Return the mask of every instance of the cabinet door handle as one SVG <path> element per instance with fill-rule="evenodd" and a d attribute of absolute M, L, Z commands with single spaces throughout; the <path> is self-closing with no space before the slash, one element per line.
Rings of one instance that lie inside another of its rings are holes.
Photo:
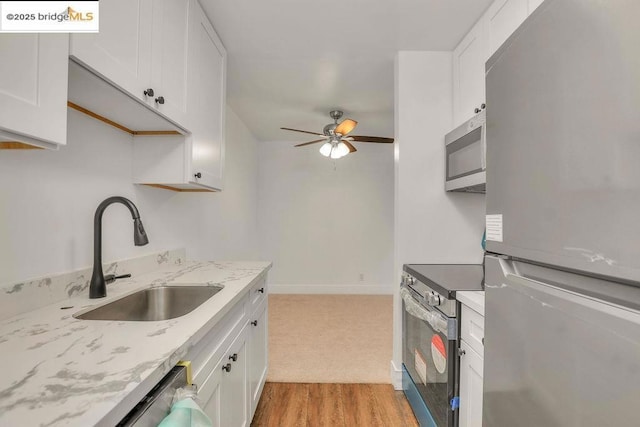
<path fill-rule="evenodd" d="M 165 100 L 163 96 L 161 96 L 157 98 L 156 97 L 155 102 L 158 104 L 164 104 L 165 102 Z"/>
<path fill-rule="evenodd" d="M 237 361 L 238 355 L 237 353 L 232 354 L 234 355 L 229 356 L 229 360 L 232 360 L 233 362 Z"/>
<path fill-rule="evenodd" d="M 480 112 L 481 110 L 479 108 L 475 108 L 474 110 L 474 114 L 475 112 L 476 114 Z"/>
<path fill-rule="evenodd" d="M 233 366 L 229 363 L 227 364 L 222 366 L 222 370 L 228 372 L 230 372 L 232 367 Z"/>
<path fill-rule="evenodd" d="M 194 174 L 195 178 L 201 178 L 202 176 L 203 175 L 199 172 L 198 172 Z"/>
<path fill-rule="evenodd" d="M 484 103 L 482 103 L 480 108 L 483 110 L 486 108 L 486 104 Z"/>
<path fill-rule="evenodd" d="M 258 288 L 257 292 L 264 293 L 264 287 L 263 287 L 259 289 Z"/>
<path fill-rule="evenodd" d="M 250 323 L 254 326 L 257 326 L 258 325 L 258 321 L 256 320 L 255 320 Z"/>
<path fill-rule="evenodd" d="M 459 348 L 458 351 L 458 353 L 460 357 L 466 354 L 466 351 L 463 349 Z"/>
<path fill-rule="evenodd" d="M 151 88 L 147 88 L 149 89 L 144 90 L 144 92 L 143 92 L 145 96 L 152 97 L 154 96 L 154 90 Z"/>

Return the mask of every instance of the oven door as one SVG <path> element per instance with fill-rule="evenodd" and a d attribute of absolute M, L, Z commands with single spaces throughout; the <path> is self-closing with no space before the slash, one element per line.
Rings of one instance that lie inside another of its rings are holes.
<path fill-rule="evenodd" d="M 409 289 L 401 287 L 401 294 L 403 301 L 403 361 L 404 367 L 411 380 L 405 389 L 406 395 L 417 393 L 426 406 L 429 414 L 426 419 L 424 424 L 428 426 L 447 427 L 457 426 L 457 405 L 451 404 L 458 392 L 456 378 L 458 369 L 457 340 L 457 323 L 455 318 L 450 318 L 433 308 L 428 308 L 419 303 Z M 419 408 L 412 406 L 418 417 Z"/>

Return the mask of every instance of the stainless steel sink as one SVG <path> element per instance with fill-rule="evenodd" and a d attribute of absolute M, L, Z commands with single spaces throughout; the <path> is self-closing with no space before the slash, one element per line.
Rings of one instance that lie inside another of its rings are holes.
<path fill-rule="evenodd" d="M 110 320 L 133 321 L 160 321 L 180 317 L 190 312 L 222 290 L 222 286 L 163 286 L 144 289 L 84 313 L 74 314 L 75 318 L 86 320 Z"/>

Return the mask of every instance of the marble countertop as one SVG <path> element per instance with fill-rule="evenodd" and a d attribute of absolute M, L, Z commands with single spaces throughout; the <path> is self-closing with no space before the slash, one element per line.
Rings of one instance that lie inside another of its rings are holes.
<path fill-rule="evenodd" d="M 99 300 L 89 300 L 88 293 L 4 320 L 0 322 L 0 362 L 3 372 L 0 378 L 0 425 L 49 426 L 67 426 L 114 425 L 222 318 L 271 267 L 270 262 L 186 262 L 180 265 L 165 266 L 160 270 L 115 282 L 107 287 L 107 297 Z M 101 305 L 142 288 L 164 284 L 179 285 L 224 285 L 220 292 L 187 315 L 164 321 L 138 322 L 77 320 L 72 315 L 93 306 Z"/>
<path fill-rule="evenodd" d="M 485 291 L 459 291 L 456 295 L 456 299 L 462 304 L 467 306 L 483 316 L 484 316 Z"/>

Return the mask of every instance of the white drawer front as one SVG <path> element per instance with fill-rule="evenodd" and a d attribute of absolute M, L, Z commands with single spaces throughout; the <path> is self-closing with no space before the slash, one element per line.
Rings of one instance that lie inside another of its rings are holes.
<path fill-rule="evenodd" d="M 250 312 L 253 313 L 258 306 L 265 300 L 268 292 L 266 281 L 264 277 L 251 288 L 250 294 L 251 308 Z"/>
<path fill-rule="evenodd" d="M 484 317 L 475 311 L 464 305 L 462 305 L 461 322 L 461 339 L 470 345 L 479 355 L 483 356 L 484 352 L 483 337 L 484 339 Z"/>

